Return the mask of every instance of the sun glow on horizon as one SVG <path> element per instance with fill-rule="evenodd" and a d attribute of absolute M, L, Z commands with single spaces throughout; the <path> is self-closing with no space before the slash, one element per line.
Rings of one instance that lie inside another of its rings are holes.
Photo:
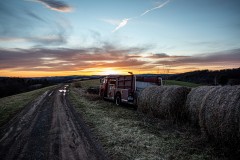
<path fill-rule="evenodd" d="M 114 75 L 121 74 L 121 72 L 113 69 L 106 69 L 106 70 L 101 72 L 100 74 L 103 75 Z"/>
<path fill-rule="evenodd" d="M 128 69 L 122 67 L 108 68 L 99 68 L 97 67 L 93 68 L 89 68 L 78 70 L 74 70 L 74 68 L 72 69 L 59 71 L 49 70 L 49 68 L 45 67 L 39 68 L 41 67 L 33 68 L 37 70 L 25 70 L 20 68 L 15 70 L 8 69 L 4 70 L 0 70 L 0 77 L 23 77 L 27 78 L 32 77 L 45 77 L 62 76 L 83 75 L 83 76 L 100 75 L 129 75 L 129 72 L 132 72 L 134 74 L 175 74 L 189 72 L 197 70 L 207 70 L 205 69 L 214 70 L 229 69 L 234 68 L 238 68 L 234 66 L 230 67 L 215 67 L 211 66 L 199 67 L 196 68 L 189 66 L 189 68 L 176 67 L 168 68 L 159 68 L 161 67 L 155 68 L 144 68 L 140 69 L 132 67 L 130 70 L 130 66 Z"/>

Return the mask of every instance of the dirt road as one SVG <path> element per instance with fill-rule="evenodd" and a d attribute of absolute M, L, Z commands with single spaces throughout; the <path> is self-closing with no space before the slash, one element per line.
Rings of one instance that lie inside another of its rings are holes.
<path fill-rule="evenodd" d="M 105 159 L 101 149 L 92 139 L 84 123 L 79 115 L 71 105 L 70 106 L 67 100 L 67 86 L 62 86 L 51 91 L 46 92 L 29 105 L 6 125 L 0 129 L 0 159 L 14 160 L 19 159 L 59 159 L 65 160 L 77 159 L 86 160 Z"/>

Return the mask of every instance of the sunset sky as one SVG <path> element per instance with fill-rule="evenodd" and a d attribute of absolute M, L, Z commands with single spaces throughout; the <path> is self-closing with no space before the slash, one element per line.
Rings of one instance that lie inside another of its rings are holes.
<path fill-rule="evenodd" d="M 68 75 L 85 75 L 108 74 L 116 73 L 121 74 L 125 74 L 130 71 L 136 74 L 151 73 L 179 73 L 204 69 L 216 70 L 230 68 L 236 68 L 240 67 L 240 0 L 117 0 L 0 0 L 0 76 L 23 77 L 57 76 Z"/>

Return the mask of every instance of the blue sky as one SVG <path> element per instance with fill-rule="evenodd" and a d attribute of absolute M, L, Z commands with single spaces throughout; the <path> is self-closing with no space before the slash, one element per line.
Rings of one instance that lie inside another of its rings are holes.
<path fill-rule="evenodd" d="M 26 76 L 32 76 L 53 75 L 86 74 L 99 74 L 107 70 L 113 70 L 124 72 L 131 69 L 139 73 L 153 73 L 157 72 L 166 73 L 177 73 L 194 70 L 203 69 L 219 69 L 240 67 L 240 0 L 234 0 L 126 0 L 116 1 L 110 0 L 30 0 L 0 0 L 0 75 L 5 76 L 15 76 L 20 73 Z M 30 61 L 34 61 L 33 65 Z"/>

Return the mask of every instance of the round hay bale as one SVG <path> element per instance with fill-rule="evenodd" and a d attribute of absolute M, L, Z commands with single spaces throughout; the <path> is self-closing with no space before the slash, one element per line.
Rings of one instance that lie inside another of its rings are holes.
<path fill-rule="evenodd" d="M 207 96 L 205 96 L 201 105 L 199 116 L 200 125 L 202 133 L 210 139 L 217 140 L 217 143 L 218 142 L 231 145 L 237 143 L 239 144 L 240 140 L 240 86 L 226 86 L 222 87 L 217 87 L 208 92 Z"/>
<path fill-rule="evenodd" d="M 194 88 L 191 90 L 187 97 L 186 106 L 185 110 L 186 116 L 191 125 L 195 126 L 199 126 L 199 114 L 201 107 L 202 102 L 204 98 L 210 90 L 211 91 L 213 88 L 217 88 L 213 86 L 199 86 L 201 87 Z"/>
<path fill-rule="evenodd" d="M 138 111 L 145 113 L 148 113 L 150 110 L 150 106 L 148 104 L 148 100 L 149 96 L 148 96 L 152 91 L 153 89 L 154 91 L 155 86 L 151 86 L 146 88 L 141 92 L 140 93 L 138 97 L 137 103 L 138 107 L 138 109 L 137 107 Z"/>
<path fill-rule="evenodd" d="M 144 111 L 151 114 L 156 117 L 161 118 L 175 120 L 181 117 L 184 106 L 186 101 L 187 95 L 190 91 L 190 88 L 178 86 L 152 86 L 143 90 L 139 98 L 138 105 L 140 112 L 144 107 Z"/>

